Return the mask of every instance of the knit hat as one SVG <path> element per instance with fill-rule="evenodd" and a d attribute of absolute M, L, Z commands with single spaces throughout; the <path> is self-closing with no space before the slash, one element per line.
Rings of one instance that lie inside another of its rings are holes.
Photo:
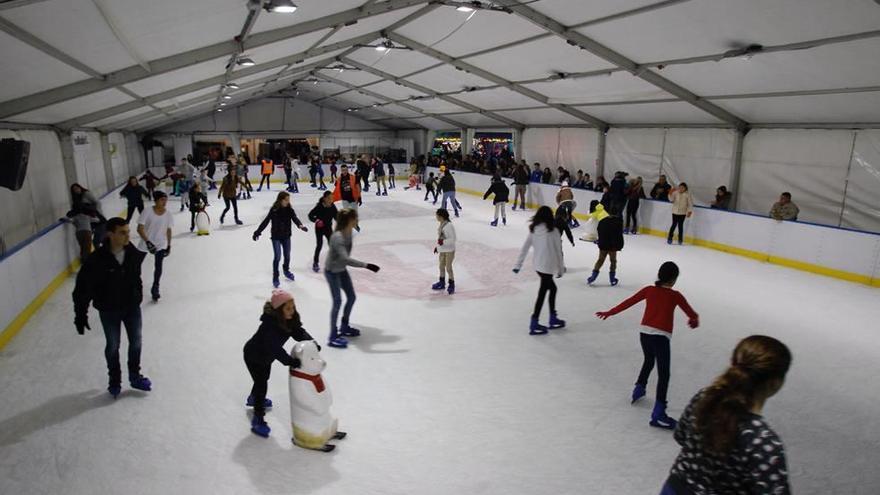
<path fill-rule="evenodd" d="M 284 290 L 280 289 L 274 289 L 271 296 L 270 301 L 271 306 L 275 309 L 277 309 L 283 305 L 288 301 L 292 301 L 293 297 L 290 293 Z"/>

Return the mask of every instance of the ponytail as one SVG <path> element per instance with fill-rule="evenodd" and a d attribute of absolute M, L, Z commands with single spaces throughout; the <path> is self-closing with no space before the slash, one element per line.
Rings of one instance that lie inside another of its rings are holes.
<path fill-rule="evenodd" d="M 358 217 L 357 210 L 345 208 L 338 212 L 337 217 L 336 231 L 341 231 L 345 229 L 349 224 L 353 223 L 356 225 Z"/>
<path fill-rule="evenodd" d="M 738 434 L 739 424 L 755 404 L 776 392 L 790 366 L 792 357 L 788 348 L 781 342 L 769 336 L 754 335 L 740 341 L 733 353 L 730 367 L 709 386 L 704 391 L 694 410 L 695 426 L 707 450 L 716 454 L 727 454 L 733 448 Z"/>

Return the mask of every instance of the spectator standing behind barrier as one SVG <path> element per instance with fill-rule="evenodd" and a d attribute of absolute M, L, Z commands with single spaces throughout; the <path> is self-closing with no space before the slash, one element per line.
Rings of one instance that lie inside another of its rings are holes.
<path fill-rule="evenodd" d="M 724 210 L 729 210 L 729 204 L 731 200 L 732 194 L 728 192 L 726 186 L 722 185 L 716 189 L 716 193 L 715 200 L 710 203 L 710 208 Z"/>
<path fill-rule="evenodd" d="M 557 168 L 557 183 L 562 184 L 563 182 L 567 182 L 570 184 L 572 183 L 570 173 L 563 167 L 561 166 Z"/>
<path fill-rule="evenodd" d="M 610 187 L 608 183 L 602 175 L 598 176 L 594 186 L 593 190 L 597 192 L 604 192 L 606 187 Z"/>
<path fill-rule="evenodd" d="M 776 220 L 782 221 L 783 220 L 797 221 L 799 212 L 799 209 L 796 204 L 791 201 L 791 195 L 789 192 L 785 192 L 780 195 L 780 200 L 774 204 L 770 212 L 770 217 Z"/>
<path fill-rule="evenodd" d="M 693 210 L 693 199 L 689 192 L 687 184 L 682 182 L 672 194 L 672 216 L 673 220 L 668 234 L 667 243 L 672 245 L 674 229 L 678 227 L 678 245 L 683 244 L 684 236 L 683 234 L 685 218 L 691 217 Z"/>
<path fill-rule="evenodd" d="M 740 340 L 733 353 L 729 368 L 708 387 L 697 393 L 686 408 L 674 433 L 674 439 L 682 447 L 660 495 L 704 495 L 722 493 L 790 494 L 786 457 L 782 441 L 761 415 L 765 401 L 781 389 L 792 360 L 790 350 L 781 342 L 771 337 L 756 335 Z"/>
<path fill-rule="evenodd" d="M 550 184 L 552 180 L 552 173 L 549 167 L 545 167 L 541 176 L 541 183 L 546 184 Z"/>
<path fill-rule="evenodd" d="M 643 182 L 642 177 L 638 177 L 630 181 L 627 187 L 626 192 L 627 201 L 626 206 L 626 225 L 622 233 L 637 234 L 638 230 L 638 221 L 637 214 L 640 204 L 641 199 L 646 198 L 643 186 Z"/>
<path fill-rule="evenodd" d="M 626 190 L 627 186 L 626 177 L 628 173 L 619 171 L 614 173 L 614 177 L 609 185 L 610 205 L 610 210 L 616 211 L 618 215 L 624 211 L 624 207 L 626 203 Z"/>
<path fill-rule="evenodd" d="M 543 174 L 539 163 L 536 162 L 532 171 L 530 175 L 530 182 L 539 183 L 541 182 L 542 176 Z"/>
<path fill-rule="evenodd" d="M 650 193 L 651 198 L 662 201 L 669 201 L 669 195 L 672 185 L 668 183 L 665 175 L 660 175 L 659 180 L 653 187 Z"/>
<path fill-rule="evenodd" d="M 529 183 L 529 174 L 526 163 L 522 160 L 513 173 L 515 188 L 514 200 L 512 208 L 515 212 L 517 208 L 517 202 L 519 199 L 521 206 L 521 210 L 526 210 L 526 199 L 525 199 L 527 187 Z"/>

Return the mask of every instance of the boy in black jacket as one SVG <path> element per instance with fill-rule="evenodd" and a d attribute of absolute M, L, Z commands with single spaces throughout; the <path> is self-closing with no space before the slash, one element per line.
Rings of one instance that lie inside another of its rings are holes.
<path fill-rule="evenodd" d="M 108 391 L 115 399 L 121 391 L 121 370 L 119 362 L 119 353 L 121 326 L 124 325 L 129 343 L 128 354 L 128 368 L 130 385 L 134 388 L 145 391 L 151 391 L 151 381 L 140 373 L 141 341 L 142 320 L 140 307 L 143 293 L 141 275 L 141 267 L 146 254 L 130 244 L 130 230 L 126 220 L 115 216 L 107 221 L 107 241 L 86 260 L 77 276 L 73 296 L 75 315 L 74 323 L 79 334 L 83 335 L 86 329 L 91 330 L 88 321 L 88 309 L 90 302 L 98 310 L 106 339 L 105 356 L 108 368 L 109 382 Z"/>
<path fill-rule="evenodd" d="M 268 437 L 270 430 L 264 419 L 265 409 L 272 406 L 272 401 L 266 397 L 269 377 L 272 363 L 276 360 L 291 368 L 300 367 L 300 361 L 286 352 L 283 346 L 291 337 L 296 341 L 314 340 L 303 327 L 291 293 L 276 288 L 272 293 L 271 299 L 265 303 L 260 325 L 256 333 L 248 340 L 243 349 L 245 363 L 254 382 L 251 392 L 245 404 L 253 409 L 254 413 L 251 424 L 251 431 L 259 436 Z"/>
<path fill-rule="evenodd" d="M 426 192 L 424 200 L 427 201 L 430 193 L 433 197 L 433 202 L 436 206 L 438 193 L 437 188 L 437 180 L 433 172 L 430 172 L 427 180 L 425 183 L 426 188 Z"/>
<path fill-rule="evenodd" d="M 322 197 L 313 209 L 308 213 L 308 219 L 315 223 L 315 227 L 316 247 L 314 252 L 313 265 L 313 272 L 320 272 L 319 261 L 319 257 L 323 244 L 323 238 L 326 237 L 329 247 L 329 239 L 333 232 L 332 225 L 337 216 L 338 211 L 333 202 L 332 193 L 329 191 L 325 191 Z"/>
<path fill-rule="evenodd" d="M 489 224 L 495 228 L 498 225 L 499 211 L 502 218 L 503 225 L 506 225 L 506 217 L 505 206 L 509 199 L 509 188 L 497 174 L 493 177 L 489 189 L 484 193 L 483 200 L 487 199 L 489 195 L 494 194 L 493 203 L 495 207 L 494 220 Z"/>
<path fill-rule="evenodd" d="M 609 212 L 609 216 L 603 219 L 599 222 L 597 227 L 598 239 L 597 244 L 600 251 L 599 256 L 592 273 L 588 280 L 588 284 L 592 284 L 598 276 L 600 270 L 604 263 L 606 257 L 610 257 L 610 283 L 613 287 L 620 281 L 616 278 L 617 252 L 622 250 L 624 246 L 623 227 L 623 219 L 621 218 L 618 210 L 612 208 Z"/>

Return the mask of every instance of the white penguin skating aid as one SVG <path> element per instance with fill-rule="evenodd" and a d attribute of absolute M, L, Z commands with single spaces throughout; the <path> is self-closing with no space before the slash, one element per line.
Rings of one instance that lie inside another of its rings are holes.
<path fill-rule="evenodd" d="M 335 445 L 328 444 L 329 439 L 343 439 L 347 434 L 337 430 L 337 419 L 331 415 L 332 396 L 321 375 L 327 363 L 320 356 L 317 345 L 314 341 L 305 341 L 296 343 L 292 352 L 293 356 L 300 360 L 300 368 L 290 368 L 289 385 L 292 429 L 293 433 L 292 440 L 294 444 L 303 448 L 328 452 L 334 449 Z"/>
<path fill-rule="evenodd" d="M 210 219 L 206 211 L 202 210 L 197 212 L 195 220 L 196 227 L 196 231 L 197 235 L 201 236 L 210 234 Z"/>

